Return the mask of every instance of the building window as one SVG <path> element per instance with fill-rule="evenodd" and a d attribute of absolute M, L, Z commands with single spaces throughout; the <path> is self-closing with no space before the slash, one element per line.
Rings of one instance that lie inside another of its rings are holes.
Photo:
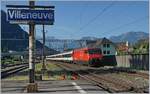
<path fill-rule="evenodd" d="M 107 48 L 111 47 L 110 46 L 110 44 L 107 44 Z"/>
<path fill-rule="evenodd" d="M 103 51 L 103 54 L 106 54 L 106 51 Z"/>
<path fill-rule="evenodd" d="M 110 54 L 110 51 L 107 51 L 107 54 Z"/>
<path fill-rule="evenodd" d="M 103 47 L 106 47 L 106 44 L 103 44 Z"/>

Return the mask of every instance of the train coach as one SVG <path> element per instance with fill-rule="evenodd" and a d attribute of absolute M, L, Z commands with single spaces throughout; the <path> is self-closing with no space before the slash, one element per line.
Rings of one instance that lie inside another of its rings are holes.
<path fill-rule="evenodd" d="M 46 57 L 47 60 L 62 61 L 66 62 L 79 64 L 91 66 L 100 66 L 101 64 L 101 63 L 103 56 L 101 52 L 101 49 L 99 48 L 79 48 L 81 49 L 76 49 L 71 51 L 58 54 L 52 55 Z"/>

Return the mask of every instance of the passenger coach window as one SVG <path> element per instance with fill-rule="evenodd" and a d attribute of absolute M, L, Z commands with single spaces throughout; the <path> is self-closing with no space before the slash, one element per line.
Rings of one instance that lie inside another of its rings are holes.
<path fill-rule="evenodd" d="M 67 54 L 65 55 L 63 56 L 65 57 L 71 57 L 71 54 Z"/>

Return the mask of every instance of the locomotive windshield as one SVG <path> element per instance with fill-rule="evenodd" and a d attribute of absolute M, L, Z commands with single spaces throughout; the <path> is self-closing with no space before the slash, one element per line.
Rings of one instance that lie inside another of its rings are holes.
<path fill-rule="evenodd" d="M 101 49 L 89 49 L 88 52 L 90 54 L 101 54 Z"/>

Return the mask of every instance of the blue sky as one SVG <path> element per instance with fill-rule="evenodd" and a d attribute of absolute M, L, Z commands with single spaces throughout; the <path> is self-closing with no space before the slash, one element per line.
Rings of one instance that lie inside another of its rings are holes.
<path fill-rule="evenodd" d="M 36 5 L 54 5 L 55 7 L 55 21 L 54 25 L 47 25 L 46 28 L 46 32 L 47 30 L 46 36 L 54 36 L 55 38 L 64 39 L 79 39 L 86 36 L 96 37 L 100 38 L 105 37 L 109 38 L 111 36 L 115 36 L 126 32 L 133 31 L 138 31 L 149 32 L 148 26 L 148 16 L 149 14 L 148 1 L 97 1 L 52 1 L 54 2 L 46 1 L 38 1 L 37 0 Z M 28 2 L 10 1 L 6 1 L 8 2 L 2 2 L 2 10 L 6 10 L 5 4 L 28 4 Z M 41 30 L 42 30 L 42 26 L 38 25 L 37 27 L 36 25 L 36 36 L 39 37 L 42 35 Z M 28 25 L 21 25 L 21 27 L 27 31 L 28 31 Z"/>

